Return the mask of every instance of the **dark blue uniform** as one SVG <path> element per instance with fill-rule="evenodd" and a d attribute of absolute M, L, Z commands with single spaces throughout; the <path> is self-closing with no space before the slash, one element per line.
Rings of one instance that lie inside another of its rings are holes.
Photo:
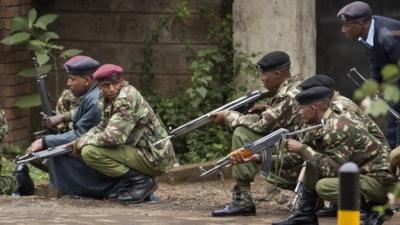
<path fill-rule="evenodd" d="M 382 80 L 381 69 L 387 64 L 397 64 L 400 59 L 400 21 L 386 17 L 380 16 L 372 16 L 375 21 L 374 30 L 374 43 L 373 47 L 367 46 L 366 47 L 368 54 L 369 62 L 369 66 L 371 73 L 373 79 L 380 83 Z M 400 145 L 400 124 L 390 113 L 387 118 L 386 131 L 386 137 L 392 149 Z M 398 103 L 391 106 L 398 112 L 400 112 L 400 104 Z M 400 80 L 398 80 L 397 85 L 400 89 Z"/>

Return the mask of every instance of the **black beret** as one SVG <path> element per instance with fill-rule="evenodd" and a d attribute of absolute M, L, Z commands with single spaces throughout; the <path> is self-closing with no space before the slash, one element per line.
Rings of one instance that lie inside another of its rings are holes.
<path fill-rule="evenodd" d="M 101 65 L 97 61 L 87 56 L 75 56 L 70 59 L 64 64 L 64 67 L 68 74 L 75 75 L 84 75 L 91 74 Z"/>
<path fill-rule="evenodd" d="M 303 90 L 295 96 L 296 101 L 301 105 L 304 105 L 316 102 L 320 100 L 324 99 L 333 95 L 333 89 L 321 86 L 317 86 L 319 87 L 314 87 L 304 90 Z"/>
<path fill-rule="evenodd" d="M 340 21 L 345 23 L 348 22 L 353 22 L 362 20 L 371 17 L 372 13 L 370 6 L 367 3 L 359 1 L 355 1 L 345 6 L 337 13 L 337 17 L 338 17 Z"/>
<path fill-rule="evenodd" d="M 333 89 L 335 85 L 335 81 L 330 77 L 326 75 L 322 74 L 319 74 L 312 76 L 305 80 L 297 86 L 298 89 L 305 90 L 314 87 L 319 86 L 323 86 L 328 88 Z"/>
<path fill-rule="evenodd" d="M 256 64 L 262 72 L 266 72 L 274 70 L 290 65 L 290 58 L 288 54 L 282 51 L 273 51 L 263 56 Z"/>

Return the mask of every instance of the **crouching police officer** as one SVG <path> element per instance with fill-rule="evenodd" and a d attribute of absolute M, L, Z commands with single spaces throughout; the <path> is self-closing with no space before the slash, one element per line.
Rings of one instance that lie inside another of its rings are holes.
<path fill-rule="evenodd" d="M 75 153 L 80 153 L 84 162 L 90 167 L 103 174 L 109 177 L 120 178 L 125 181 L 125 186 L 117 192 L 118 201 L 133 203 L 139 203 L 144 201 L 146 197 L 156 190 L 157 186 L 154 177 L 162 174 L 173 165 L 175 156 L 171 141 L 166 141 L 156 146 L 151 144 L 168 136 L 168 134 L 162 123 L 148 103 L 135 88 L 122 79 L 123 69 L 119 66 L 111 64 L 107 64 L 102 66 L 94 73 L 94 77 L 101 92 L 99 103 L 102 113 L 102 121 L 95 127 L 90 130 L 77 141 L 74 146 Z"/>

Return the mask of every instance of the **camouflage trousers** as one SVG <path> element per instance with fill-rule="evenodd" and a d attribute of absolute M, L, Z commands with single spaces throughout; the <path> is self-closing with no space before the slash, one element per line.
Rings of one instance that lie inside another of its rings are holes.
<path fill-rule="evenodd" d="M 16 190 L 17 186 L 17 184 L 15 178 L 12 176 L 0 176 L 0 194 L 7 194 L 7 195 L 11 194 Z"/>
<path fill-rule="evenodd" d="M 304 184 L 307 189 L 316 191 L 319 196 L 323 200 L 334 202 L 337 202 L 339 197 L 339 177 L 327 178 L 321 178 L 319 174 L 319 169 L 316 165 L 311 162 L 307 164 L 304 180 Z M 373 203 L 378 204 L 385 204 L 387 200 L 386 194 L 387 194 L 386 188 L 376 179 L 372 177 L 364 175 L 360 175 L 359 182 L 360 180 L 360 194 L 364 201 Z"/>
<path fill-rule="evenodd" d="M 92 145 L 87 145 L 82 148 L 82 153 L 81 151 L 82 158 L 86 164 L 99 172 L 111 177 L 118 177 L 123 175 L 128 172 L 129 169 L 132 169 L 149 176 L 156 176 L 161 175 L 164 171 L 159 171 L 154 169 L 144 157 L 140 152 L 140 150 L 129 145 L 122 145 L 114 148 L 100 147 Z"/>
<path fill-rule="evenodd" d="M 0 191 L 0 195 L 7 194 L 12 194 L 15 190 L 16 192 L 17 187 L 17 183 L 15 177 L 13 176 L 0 175 Z M 0 162 L 0 164 L 0 173 L 1 175 L 1 168 L 2 166 Z M 0 160 L 1 162 L 1 158 L 0 156 Z"/>
<path fill-rule="evenodd" d="M 266 180 L 271 183 L 276 185 L 281 188 L 293 190 L 296 184 L 298 171 L 278 171 L 275 166 L 277 162 L 273 163 L 271 170 Z M 233 166 L 232 170 L 233 172 L 233 177 L 238 185 L 244 185 L 248 186 L 254 179 L 258 171 L 258 165 L 255 163 L 246 163 Z M 232 151 L 244 146 L 246 144 L 251 143 L 260 138 L 264 136 L 249 129 L 245 127 L 240 126 L 235 129 L 233 133 L 232 140 Z M 295 170 L 300 170 L 301 166 L 301 161 L 295 166 L 290 166 L 290 168 L 295 168 Z M 277 152 L 277 148 L 272 148 L 273 154 L 275 156 Z M 297 174 L 294 176 L 289 176 L 289 174 Z"/>

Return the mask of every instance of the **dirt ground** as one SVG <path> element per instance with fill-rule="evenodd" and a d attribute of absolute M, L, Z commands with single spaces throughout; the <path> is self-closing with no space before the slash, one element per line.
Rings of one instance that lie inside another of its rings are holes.
<path fill-rule="evenodd" d="M 65 196 L 58 198 L 40 195 L 25 197 L 0 196 L 0 224 L 124 224 L 177 224 L 181 225 L 185 224 L 198 225 L 209 224 L 268 224 L 282 218 L 286 218 L 288 211 L 286 203 L 291 196 L 286 192 L 274 191 L 272 186 L 259 178 L 253 186 L 254 199 L 257 205 L 257 216 L 245 217 L 214 218 L 210 216 L 210 210 L 223 205 L 230 200 L 230 188 L 233 181 L 225 181 L 225 187 L 222 186 L 222 182 L 216 181 L 171 184 L 161 183 L 155 195 L 161 198 L 161 202 L 155 204 L 147 203 L 135 205 L 123 205 L 117 202 L 106 200 L 98 200 Z M 336 219 L 320 219 L 320 225 L 336 225 Z M 396 214 L 387 225 L 399 225 L 400 215 Z M 268 190 L 271 194 L 267 195 Z"/>

